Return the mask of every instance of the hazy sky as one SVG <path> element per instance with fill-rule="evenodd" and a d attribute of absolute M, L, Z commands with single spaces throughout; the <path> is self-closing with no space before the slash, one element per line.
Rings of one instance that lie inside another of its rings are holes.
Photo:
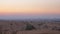
<path fill-rule="evenodd" d="M 36 17 L 40 16 L 53 17 L 60 17 L 60 0 L 0 0 L 0 18 L 4 18 L 2 19 L 7 18 L 11 18 L 16 17 L 14 18 L 23 17 L 32 17 L 30 16 Z"/>

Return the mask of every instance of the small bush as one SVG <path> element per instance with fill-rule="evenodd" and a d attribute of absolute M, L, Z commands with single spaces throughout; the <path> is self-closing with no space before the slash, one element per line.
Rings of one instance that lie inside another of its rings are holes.
<path fill-rule="evenodd" d="M 29 24 L 28 23 L 25 30 L 32 30 L 36 28 L 32 25 L 30 24 Z"/>

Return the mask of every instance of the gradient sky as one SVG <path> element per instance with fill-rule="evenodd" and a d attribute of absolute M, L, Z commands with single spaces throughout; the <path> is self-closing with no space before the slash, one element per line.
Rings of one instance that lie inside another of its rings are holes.
<path fill-rule="evenodd" d="M 16 19 L 22 17 L 37 17 L 41 16 L 50 17 L 60 17 L 60 0 L 0 0 L 0 16 L 1 20 L 3 17 L 3 19 L 8 18 L 14 18 L 15 16 Z"/>

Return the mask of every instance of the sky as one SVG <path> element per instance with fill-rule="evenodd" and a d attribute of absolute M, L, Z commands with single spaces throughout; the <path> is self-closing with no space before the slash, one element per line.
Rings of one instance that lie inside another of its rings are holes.
<path fill-rule="evenodd" d="M 47 18 L 59 18 L 60 16 L 60 0 L 0 0 L 0 19 L 13 19 L 26 18 L 35 18 L 36 16 L 36 18 L 40 17 Z"/>

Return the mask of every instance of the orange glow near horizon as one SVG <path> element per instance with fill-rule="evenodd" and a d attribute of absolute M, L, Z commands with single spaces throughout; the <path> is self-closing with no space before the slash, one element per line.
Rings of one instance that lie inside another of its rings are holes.
<path fill-rule="evenodd" d="M 19 15 L 17 14 L 21 15 L 19 14 L 26 15 L 24 14 L 33 15 L 39 15 L 43 14 L 41 15 L 48 14 L 60 14 L 60 0 L 0 0 L 0 15 L 14 15 L 12 14 L 17 15 L 15 14 Z"/>

